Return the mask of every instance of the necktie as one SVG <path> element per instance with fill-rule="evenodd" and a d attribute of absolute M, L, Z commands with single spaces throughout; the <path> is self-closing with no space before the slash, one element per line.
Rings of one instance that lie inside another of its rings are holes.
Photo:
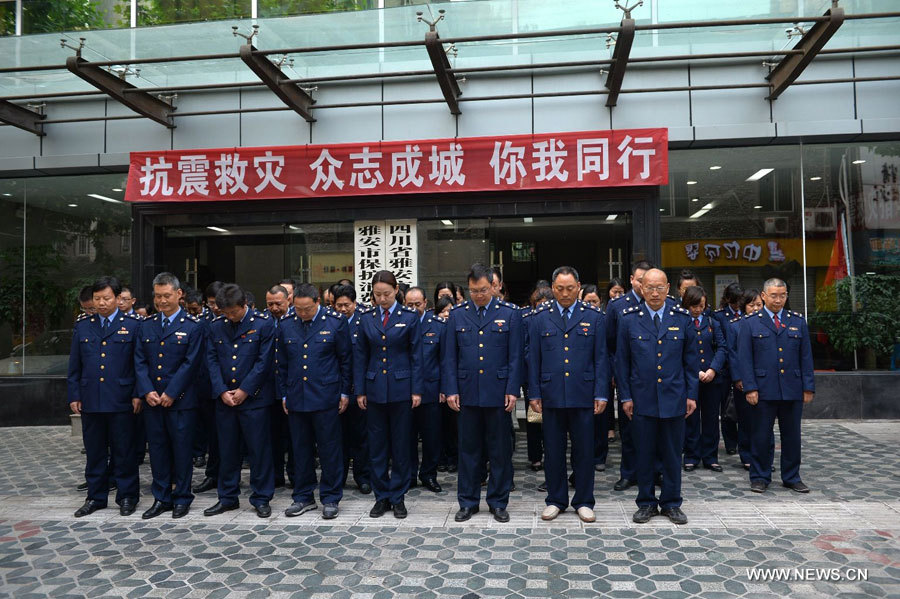
<path fill-rule="evenodd" d="M 776 327 L 776 330 L 779 330 L 782 326 L 777 314 L 773 314 L 773 320 Z"/>
<path fill-rule="evenodd" d="M 388 310 L 384 310 L 383 325 L 383 327 L 387 327 L 387 325 L 390 315 L 390 311 Z"/>
<path fill-rule="evenodd" d="M 484 320 L 483 319 L 485 315 L 485 307 L 480 307 L 478 310 L 478 316 L 480 320 Z"/>
<path fill-rule="evenodd" d="M 162 328 L 164 332 L 170 323 L 169 319 L 167 318 L 163 318 L 162 323 Z"/>
<path fill-rule="evenodd" d="M 104 335 L 107 333 L 109 326 L 109 320 L 106 318 L 102 318 L 101 323 L 101 330 Z"/>
<path fill-rule="evenodd" d="M 660 318 L 659 313 L 655 314 L 653 319 L 657 332 L 659 331 L 661 321 Z"/>
<path fill-rule="evenodd" d="M 564 309 L 562 314 L 563 316 L 563 321 L 564 325 L 567 325 L 569 320 L 570 314 L 570 310 L 566 310 Z"/>
<path fill-rule="evenodd" d="M 311 320 L 304 320 L 303 323 L 304 331 L 307 332 L 308 332 L 311 326 Z"/>
<path fill-rule="evenodd" d="M 699 318 L 695 318 L 694 324 L 696 329 L 700 329 L 700 320 Z"/>

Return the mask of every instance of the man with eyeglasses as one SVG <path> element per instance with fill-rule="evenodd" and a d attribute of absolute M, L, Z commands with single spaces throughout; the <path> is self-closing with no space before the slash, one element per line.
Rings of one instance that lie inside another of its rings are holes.
<path fill-rule="evenodd" d="M 441 340 L 445 323 L 444 319 L 426 310 L 427 304 L 424 290 L 420 287 L 410 287 L 405 296 L 405 305 L 418 313 L 420 324 L 419 331 L 422 340 L 424 391 L 420 405 L 413 410 L 412 460 L 413 468 L 413 479 L 410 486 L 416 486 L 416 470 L 423 487 L 436 494 L 443 491 L 437 480 L 437 468 L 440 455 L 441 441 L 441 403 L 445 403 L 445 397 L 440 394 L 440 368 Z M 422 458 L 420 464 L 418 446 L 420 438 L 422 443 Z"/>
<path fill-rule="evenodd" d="M 676 524 L 687 524 L 687 518 L 681 509 L 681 456 L 684 443 L 685 420 L 696 408 L 699 384 L 695 363 L 697 352 L 694 337 L 688 333 L 692 325 L 689 311 L 677 306 L 667 306 L 666 297 L 670 288 L 666 274 L 660 269 L 650 269 L 643 275 L 642 286 L 644 304 L 629 308 L 622 313 L 617 335 L 615 369 L 623 413 L 630 420 L 636 453 L 638 496 L 636 502 L 639 508 L 632 518 L 635 523 L 645 523 L 660 513 Z M 661 463 L 662 479 L 660 496 L 657 500 L 654 484 L 654 473 L 657 455 Z"/>
<path fill-rule="evenodd" d="M 747 403 L 751 406 L 752 423 L 750 472 L 751 492 L 764 493 L 771 482 L 774 448 L 771 439 L 774 422 L 777 417 L 781 438 L 781 473 L 783 486 L 799 493 L 808 493 L 809 489 L 800 478 L 799 470 L 801 461 L 801 422 L 803 405 L 813 400 L 815 389 L 813 362 L 810 338 L 807 324 L 802 315 L 784 308 L 788 295 L 784 280 L 773 278 L 766 281 L 761 295 L 764 305 L 762 310 L 744 317 L 738 337 L 738 362 Z"/>
<path fill-rule="evenodd" d="M 510 413 L 514 410 L 521 382 L 523 337 L 521 314 L 517 307 L 492 296 L 492 271 L 486 265 L 475 263 L 468 274 L 470 299 L 452 310 L 444 332 L 441 385 L 450 408 L 459 412 L 459 467 L 458 500 L 460 508 L 455 517 L 456 522 L 468 521 L 479 509 L 481 491 L 482 455 L 486 453 L 491 466 L 486 498 L 490 511 L 498 522 L 509 522 L 507 508 L 512 482 L 512 446 L 509 430 Z"/>

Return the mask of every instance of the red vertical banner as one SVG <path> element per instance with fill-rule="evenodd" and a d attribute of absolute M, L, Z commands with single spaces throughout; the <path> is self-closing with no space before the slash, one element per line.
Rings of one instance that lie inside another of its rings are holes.
<path fill-rule="evenodd" d="M 126 200 L 140 202 L 278 199 L 426 193 L 660 185 L 668 183 L 668 149 L 667 128 L 644 129 L 390 142 L 139 152 L 131 153 Z"/>

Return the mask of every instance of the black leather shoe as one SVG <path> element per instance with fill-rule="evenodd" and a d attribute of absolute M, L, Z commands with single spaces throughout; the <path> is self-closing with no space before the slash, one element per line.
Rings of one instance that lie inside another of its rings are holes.
<path fill-rule="evenodd" d="M 274 487 L 276 488 L 280 488 L 285 486 L 285 480 L 286 479 L 283 478 L 279 479 L 275 479 L 274 483 Z"/>
<path fill-rule="evenodd" d="M 387 511 L 391 509 L 391 505 L 390 501 L 386 500 L 378 500 L 370 511 L 369 516 L 373 518 L 378 518 L 384 515 Z"/>
<path fill-rule="evenodd" d="M 661 473 L 657 473 L 654 477 L 654 485 L 658 487 L 661 487 L 663 478 Z"/>
<path fill-rule="evenodd" d="M 750 464 L 742 464 L 742 466 L 745 471 L 749 471 L 750 469 Z"/>
<path fill-rule="evenodd" d="M 317 509 L 318 507 L 315 501 L 304 502 L 306 503 L 294 502 L 284 511 L 286 517 L 294 517 L 302 515 L 304 513 Z"/>
<path fill-rule="evenodd" d="M 448 464 L 447 468 L 447 472 L 452 473 L 454 473 L 458 471 L 458 466 L 455 464 Z"/>
<path fill-rule="evenodd" d="M 117 490 L 117 484 L 116 482 L 111 480 L 109 484 L 109 490 L 112 491 Z"/>
<path fill-rule="evenodd" d="M 270 518 L 272 511 L 269 503 L 263 503 L 259 505 L 254 507 L 257 513 L 258 517 L 263 518 Z"/>
<path fill-rule="evenodd" d="M 172 514 L 172 519 L 179 519 L 189 514 L 190 508 L 190 504 L 178 504 L 173 507 Z"/>
<path fill-rule="evenodd" d="M 371 493 L 372 492 L 372 488 L 370 484 L 368 483 L 363 483 L 359 484 L 359 490 L 361 493 L 366 495 Z"/>
<path fill-rule="evenodd" d="M 688 520 L 687 517 L 680 508 L 676 507 L 661 510 L 661 515 L 667 517 L 673 524 L 680 525 L 686 524 Z"/>
<path fill-rule="evenodd" d="M 217 480 L 209 477 L 205 477 L 201 482 L 201 483 L 193 487 L 192 491 L 195 493 L 200 493 L 208 491 L 217 488 Z"/>
<path fill-rule="evenodd" d="M 720 473 L 724 471 L 723 470 L 722 466 L 716 463 L 717 464 L 714 464 L 704 465 L 704 468 L 710 470 L 714 472 Z"/>
<path fill-rule="evenodd" d="M 751 481 L 750 491 L 757 493 L 764 493 L 767 487 L 766 483 L 762 481 Z"/>
<path fill-rule="evenodd" d="M 230 505 L 224 505 L 220 502 L 218 502 L 211 507 L 203 511 L 204 516 L 213 516 L 221 514 L 230 511 L 237 510 L 239 507 L 239 503 L 235 503 Z"/>
<path fill-rule="evenodd" d="M 437 469 L 437 471 L 442 472 L 446 472 L 447 470 L 447 464 L 438 464 Z"/>
<path fill-rule="evenodd" d="M 695 470 L 696 468 L 696 464 L 684 464 L 682 469 L 686 472 L 691 472 Z"/>
<path fill-rule="evenodd" d="M 636 485 L 636 481 L 630 479 L 624 478 L 620 478 L 615 484 L 613 488 L 616 491 L 623 491 L 628 489 L 631 487 Z"/>
<path fill-rule="evenodd" d="M 92 500 L 86 500 L 84 504 L 74 513 L 74 517 L 79 518 L 90 514 L 96 511 L 101 509 L 105 509 L 107 506 Z"/>
<path fill-rule="evenodd" d="M 529 467 L 533 471 L 537 472 L 543 469 L 543 465 L 541 461 L 531 463 Z"/>
<path fill-rule="evenodd" d="M 78 491 L 86 491 L 88 488 L 88 483 L 85 481 L 77 486 L 76 489 Z"/>
<path fill-rule="evenodd" d="M 419 481 L 414 478 L 413 478 L 410 483 L 410 488 L 415 488 L 419 486 Z"/>
<path fill-rule="evenodd" d="M 568 481 L 569 485 L 571 488 L 575 488 L 575 481 L 574 472 L 573 474 L 569 476 Z"/>
<path fill-rule="evenodd" d="M 123 498 L 120 507 L 120 515 L 125 516 L 129 516 L 135 512 L 137 503 L 137 500 L 133 498 Z"/>
<path fill-rule="evenodd" d="M 547 486 L 546 482 L 542 482 L 542 483 L 538 485 L 537 490 L 541 492 L 547 492 Z"/>
<path fill-rule="evenodd" d="M 405 503 L 402 499 L 401 501 L 392 505 L 394 517 L 398 519 L 402 519 L 407 518 L 408 512 L 405 506 Z"/>
<path fill-rule="evenodd" d="M 422 486 L 428 490 L 435 493 L 442 493 L 442 488 L 436 479 L 422 479 Z"/>
<path fill-rule="evenodd" d="M 798 493 L 809 493 L 810 489 L 801 481 L 794 483 L 783 483 L 783 486 L 794 491 Z"/>
<path fill-rule="evenodd" d="M 490 513 L 493 515 L 494 519 L 498 522 L 504 523 L 509 522 L 510 518 L 508 511 L 504 508 L 489 508 Z"/>
<path fill-rule="evenodd" d="M 657 506 L 645 506 L 640 508 L 634 513 L 632 518 L 633 522 L 642 524 L 648 522 L 653 517 L 659 515 L 659 511 Z"/>
<path fill-rule="evenodd" d="M 205 467 L 206 465 L 206 460 L 205 456 L 199 456 L 194 458 L 193 459 L 193 463 L 194 467 L 199 468 Z"/>
<path fill-rule="evenodd" d="M 726 453 L 729 455 L 733 455 L 737 453 L 737 449 L 735 448 L 726 448 Z"/>
<path fill-rule="evenodd" d="M 460 508 L 453 519 L 457 522 L 464 522 L 468 520 L 475 514 L 479 512 L 479 507 L 475 506 L 476 507 L 470 507 Z"/>
<path fill-rule="evenodd" d="M 595 464 L 594 469 L 597 472 L 605 472 L 606 468 L 606 464 L 604 463 Z"/>
<path fill-rule="evenodd" d="M 142 514 L 142 519 L 149 519 L 154 518 L 160 515 L 165 512 L 174 510 L 172 504 L 168 504 L 155 500 L 151 507 Z"/>

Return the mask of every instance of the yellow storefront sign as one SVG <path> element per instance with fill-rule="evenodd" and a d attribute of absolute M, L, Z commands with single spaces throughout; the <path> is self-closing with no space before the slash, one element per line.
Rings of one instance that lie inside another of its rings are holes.
<path fill-rule="evenodd" d="M 664 268 L 676 268 L 755 267 L 776 266 L 789 262 L 803 263 L 803 247 L 801 238 L 752 238 L 750 239 L 717 239 L 666 241 L 662 242 L 662 263 Z M 828 266 L 834 240 L 824 239 L 806 240 L 806 264 L 810 267 Z"/>

